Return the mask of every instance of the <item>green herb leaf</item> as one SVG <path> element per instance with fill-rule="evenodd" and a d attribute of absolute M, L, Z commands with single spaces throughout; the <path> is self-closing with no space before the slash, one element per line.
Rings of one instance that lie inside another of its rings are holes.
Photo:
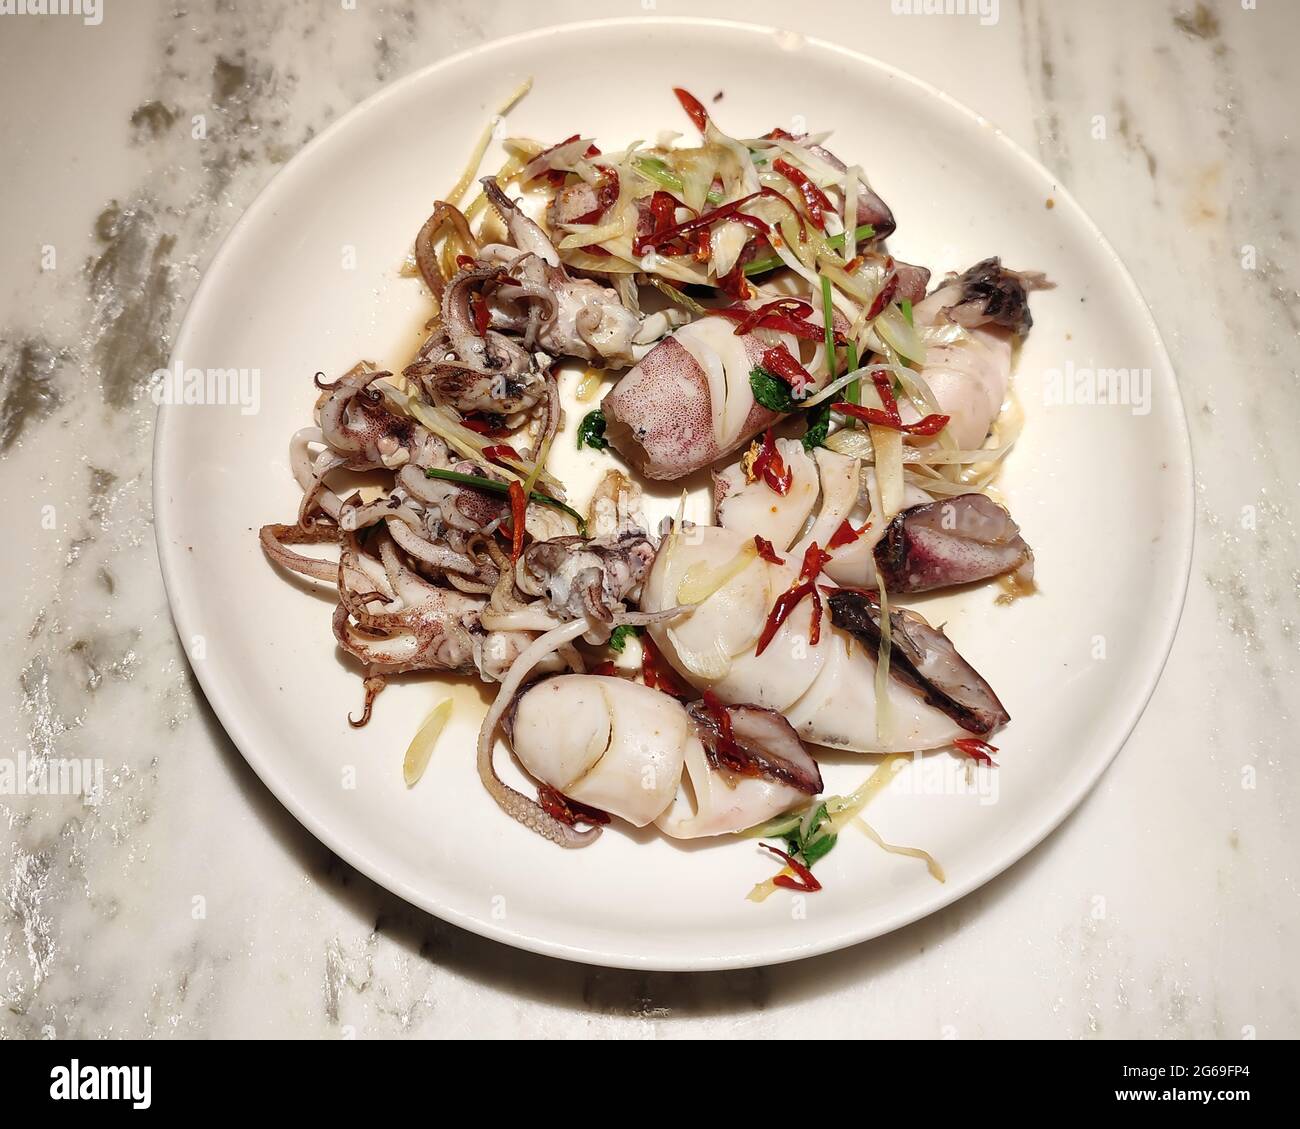
<path fill-rule="evenodd" d="M 810 867 L 833 849 L 839 836 L 832 834 L 827 834 L 806 844 L 800 852 L 806 865 Z"/>
<path fill-rule="evenodd" d="M 909 325 L 913 325 L 913 308 L 912 303 L 909 299 L 903 298 L 899 303 L 902 314 Z"/>
<path fill-rule="evenodd" d="M 608 641 L 609 648 L 620 655 L 624 651 L 628 637 L 640 635 L 642 628 L 633 625 L 623 624 L 614 628 Z"/>
<path fill-rule="evenodd" d="M 760 366 L 755 366 L 750 373 L 751 388 L 755 399 L 761 406 L 775 412 L 786 413 L 796 410 L 797 406 L 791 395 L 790 387 L 787 383 Z"/>
<path fill-rule="evenodd" d="M 606 420 L 602 410 L 598 408 L 588 412 L 579 425 L 577 436 L 577 446 L 579 450 L 585 445 L 596 450 L 604 450 L 608 448 L 608 442 L 605 438 Z"/>
<path fill-rule="evenodd" d="M 816 448 L 824 445 L 828 435 L 831 418 L 831 402 L 827 400 L 809 409 L 806 415 L 807 428 L 801 439 L 803 447 L 810 453 Z"/>
<path fill-rule="evenodd" d="M 788 853 L 801 859 L 806 866 L 810 867 L 833 849 L 839 836 L 822 831 L 823 825 L 830 821 L 826 805 L 822 803 L 817 809 L 806 837 L 800 834 L 802 824 L 796 825 L 792 832 L 784 835 L 788 849 Z"/>

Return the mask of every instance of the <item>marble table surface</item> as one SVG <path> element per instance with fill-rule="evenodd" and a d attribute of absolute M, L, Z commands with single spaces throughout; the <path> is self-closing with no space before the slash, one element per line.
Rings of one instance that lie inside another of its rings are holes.
<path fill-rule="evenodd" d="M 174 636 L 158 571 L 150 514 L 152 407 L 142 381 L 161 363 L 207 260 L 252 197 L 314 132 L 384 84 L 445 55 L 518 29 L 603 16 L 701 14 L 701 5 L 675 0 L 548 0 L 544 3 L 106 0 L 98 27 L 69 16 L 1 15 L 0 248 L 0 480 L 11 520 L 0 565 L 4 586 L 0 703 L 12 761 L 96 757 L 105 765 L 99 797 L 0 795 L 0 1036 L 769 1036 L 779 1034 L 928 1037 L 1271 1037 L 1300 1035 L 1300 856 L 1297 661 L 1300 279 L 1295 122 L 1300 5 L 1274 0 L 1067 3 L 1002 0 L 990 23 L 969 15 L 904 15 L 901 0 L 713 2 L 707 11 L 852 43 L 934 83 L 999 124 L 1054 171 L 1107 233 L 1146 294 L 1178 369 L 1197 462 L 1197 544 L 1185 614 L 1163 680 L 1136 732 L 1094 793 L 1046 844 L 985 888 L 922 922 L 852 950 L 784 967 L 707 975 L 608 972 L 521 953 L 460 931 L 412 909 L 332 857 L 280 807 L 247 767 L 205 705 Z M 209 121 L 204 143 L 191 140 L 193 114 Z"/>

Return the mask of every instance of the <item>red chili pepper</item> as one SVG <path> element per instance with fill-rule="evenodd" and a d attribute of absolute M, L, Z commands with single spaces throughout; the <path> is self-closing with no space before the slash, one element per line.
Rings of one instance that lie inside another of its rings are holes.
<path fill-rule="evenodd" d="M 716 285 L 723 293 L 738 301 L 747 301 L 751 295 L 752 289 L 744 273 L 743 268 L 744 257 L 742 252 L 742 257 L 728 274 L 716 278 Z"/>
<path fill-rule="evenodd" d="M 759 557 L 766 562 L 780 566 L 785 564 L 784 560 L 778 556 L 771 542 L 761 536 L 755 535 L 754 541 Z"/>
<path fill-rule="evenodd" d="M 456 256 L 455 262 L 458 267 L 462 269 L 467 269 L 475 266 L 475 259 L 467 255 L 461 254 Z"/>
<path fill-rule="evenodd" d="M 877 317 L 892 299 L 897 290 L 899 283 L 899 278 L 896 270 L 888 279 L 873 300 L 866 319 L 871 320 Z"/>
<path fill-rule="evenodd" d="M 786 465 L 775 445 L 773 430 L 769 427 L 765 433 L 759 453 L 755 459 L 752 468 L 756 477 L 761 477 L 768 487 L 780 496 L 786 496 L 792 483 L 793 472 Z"/>
<path fill-rule="evenodd" d="M 812 614 L 809 635 L 809 644 L 814 646 L 819 642 L 822 607 L 821 597 L 816 584 L 816 577 L 831 557 L 814 542 L 806 550 L 799 578 L 791 588 L 777 598 L 766 622 L 757 644 L 755 654 L 761 655 L 787 618 L 806 596 L 812 601 Z"/>
<path fill-rule="evenodd" d="M 816 381 L 790 352 L 783 343 L 766 350 L 762 355 L 760 363 L 763 368 L 784 380 L 790 386 L 792 394 L 796 399 L 803 397 L 810 388 L 815 387 Z"/>
<path fill-rule="evenodd" d="M 792 134 L 780 127 L 776 127 L 767 134 L 764 139 L 769 140 L 788 140 L 792 141 L 796 138 Z"/>
<path fill-rule="evenodd" d="M 467 429 L 490 438 L 500 438 L 510 435 L 510 430 L 499 423 L 493 422 L 476 416 L 466 415 L 460 422 Z"/>
<path fill-rule="evenodd" d="M 617 677 L 617 670 L 612 660 L 605 660 L 591 669 L 590 674 L 594 676 L 600 676 Z"/>
<path fill-rule="evenodd" d="M 854 530 L 848 520 L 844 519 L 827 543 L 827 550 L 833 550 L 851 544 L 859 538 L 871 525 L 870 521 L 866 522 L 860 529 Z"/>
<path fill-rule="evenodd" d="M 601 810 L 578 803 L 545 784 L 538 784 L 538 800 L 543 809 L 554 818 L 569 826 L 575 826 L 579 821 L 591 825 L 602 825 L 610 823 L 610 816 Z"/>
<path fill-rule="evenodd" d="M 845 402 L 838 402 L 832 405 L 833 410 L 838 411 L 864 422 L 919 436 L 932 436 L 937 434 L 946 426 L 950 419 L 948 415 L 930 414 L 913 424 L 902 423 L 888 374 L 877 371 L 872 374 L 872 379 L 882 403 L 882 408 L 871 408 Z"/>
<path fill-rule="evenodd" d="M 638 235 L 633 244 L 633 252 L 639 256 L 669 241 L 690 235 L 702 227 L 706 228 L 723 219 L 732 219 L 742 222 L 766 236 L 770 230 L 766 223 L 756 217 L 737 214 L 742 206 L 762 194 L 756 192 L 664 229 L 657 229 L 645 235 Z M 654 208 L 654 197 L 661 195 L 657 191 L 652 198 L 652 211 Z M 673 197 L 669 197 L 677 207 L 677 202 Z"/>
<path fill-rule="evenodd" d="M 704 133 L 709 119 L 707 111 L 697 98 L 682 88 L 674 87 L 673 92 L 681 105 L 691 119 L 696 128 Z"/>
<path fill-rule="evenodd" d="M 782 859 L 786 866 L 795 872 L 797 879 L 780 873 L 772 878 L 773 884 L 779 887 L 804 892 L 816 892 L 822 889 L 821 884 L 809 869 L 784 851 L 761 842 L 760 846 Z"/>
<path fill-rule="evenodd" d="M 706 263 L 711 256 L 711 232 L 707 229 L 702 229 L 697 234 L 697 245 L 694 257 L 697 262 Z"/>
<path fill-rule="evenodd" d="M 822 189 L 812 182 L 805 173 L 780 157 L 773 161 L 772 168 L 792 184 L 802 195 L 812 223 L 819 230 L 825 230 L 824 212 L 834 211 L 834 206 Z"/>
<path fill-rule="evenodd" d="M 508 458 L 517 462 L 522 460 L 517 451 L 510 444 L 497 444 L 484 447 L 483 454 L 487 458 L 499 461 L 504 458 Z"/>
<path fill-rule="evenodd" d="M 681 700 L 688 700 L 694 696 L 694 692 L 683 684 L 674 672 L 670 670 L 649 638 L 643 634 L 640 640 L 642 648 L 642 674 L 646 687 L 657 689 Z"/>
<path fill-rule="evenodd" d="M 735 335 L 740 336 L 751 332 L 762 323 L 764 319 L 770 316 L 788 316 L 795 319 L 804 320 L 811 316 L 813 309 L 810 303 L 798 298 L 786 297 L 767 302 L 751 310 L 744 311 L 746 316 L 738 321 Z M 733 310 L 717 310 L 716 312 L 731 316 Z"/>
<path fill-rule="evenodd" d="M 769 302 L 756 309 L 737 307 L 711 308 L 706 313 L 723 316 L 737 323 L 736 335 L 743 335 L 757 328 L 764 328 L 789 334 L 799 339 L 820 342 L 824 341 L 825 333 L 823 327 L 804 320 L 812 314 L 812 308 L 808 303 L 798 299 L 784 298 Z M 835 332 L 835 340 L 838 345 L 846 340 L 841 333 Z"/>
<path fill-rule="evenodd" d="M 519 558 L 522 552 L 526 528 L 527 499 L 522 486 L 518 481 L 513 481 L 509 484 L 508 493 L 511 510 L 511 560 L 515 563 Z"/>
<path fill-rule="evenodd" d="M 996 763 L 992 759 L 992 754 L 998 752 L 998 748 L 977 738 L 966 738 L 953 741 L 953 746 L 978 762 L 997 767 Z"/>

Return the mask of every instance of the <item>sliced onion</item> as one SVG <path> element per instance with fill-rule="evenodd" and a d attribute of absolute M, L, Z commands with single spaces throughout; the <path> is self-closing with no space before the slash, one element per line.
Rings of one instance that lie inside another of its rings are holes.
<path fill-rule="evenodd" d="M 824 442 L 824 446 L 837 453 L 862 460 L 869 465 L 874 462 L 874 450 L 868 433 L 859 429 L 847 427 L 829 436 Z"/>
<path fill-rule="evenodd" d="M 403 774 L 405 783 L 409 787 L 414 785 L 422 776 L 430 760 L 434 746 L 451 715 L 453 706 L 453 699 L 447 698 L 438 703 L 424 721 L 407 748 L 403 763 Z"/>
<path fill-rule="evenodd" d="M 904 358 L 919 365 L 923 365 L 926 357 L 926 347 L 916 329 L 906 319 L 897 304 L 890 304 L 873 322 L 875 330 L 886 343 Z"/>

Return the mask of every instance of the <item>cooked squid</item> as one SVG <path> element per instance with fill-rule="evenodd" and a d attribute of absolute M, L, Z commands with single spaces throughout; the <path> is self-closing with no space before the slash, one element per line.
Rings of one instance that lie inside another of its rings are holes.
<path fill-rule="evenodd" d="M 601 404 L 607 423 L 606 437 L 643 476 L 659 479 L 676 479 L 708 466 L 733 451 L 779 417 L 755 401 L 750 375 L 771 346 L 780 343 L 797 356 L 799 343 L 789 334 L 773 333 L 736 335 L 734 325 L 725 319 L 704 317 L 678 330 L 658 344 L 612 388 Z"/>
<path fill-rule="evenodd" d="M 811 864 L 829 845 L 807 846 L 829 809 L 815 748 L 873 754 L 973 748 L 1010 721 L 1007 709 L 943 631 L 891 598 L 1008 576 L 1019 592 L 1031 592 L 1035 557 L 1008 511 L 984 494 L 1014 438 L 1004 419 L 1015 345 L 1032 327 L 1028 298 L 1047 281 L 989 258 L 927 290 L 931 271 L 892 254 L 898 222 L 861 167 L 847 164 L 815 133 L 731 136 L 688 91 L 674 91 L 697 132 L 609 152 L 577 133 L 557 143 L 511 137 L 504 165 L 461 210 L 483 152 L 418 229 L 412 260 L 431 302 L 423 343 L 399 376 L 363 361 L 331 382 L 318 373 L 314 417 L 289 440 L 290 467 L 302 493 L 295 522 L 263 525 L 259 540 L 269 560 L 332 593 L 332 641 L 363 678 L 362 726 L 390 678 L 423 673 L 473 676 L 497 686 L 474 748 L 478 775 L 503 813 L 562 848 L 590 846 L 611 818 L 682 840 L 732 834 L 764 825 Z M 553 456 L 576 438 L 561 406 L 561 372 L 570 361 L 585 371 L 575 396 L 592 407 L 578 432 L 594 460 L 619 455 L 589 497 L 570 498 Z M 679 479 L 712 470 L 714 525 L 647 520 L 641 479 Z M 522 791 L 497 773 L 501 732 L 531 784 Z M 600 371 L 622 373 L 595 408 Z"/>
<path fill-rule="evenodd" d="M 952 326 L 952 340 L 928 346 L 920 374 L 937 401 L 940 410 L 951 418 L 947 429 L 959 448 L 976 448 L 983 444 L 1006 399 L 1012 370 L 1012 347 L 1016 338 L 1024 336 L 1033 324 L 1028 305 L 1028 292 L 1048 286 L 1042 274 L 1007 270 L 993 257 L 946 281 L 912 309 L 915 326 L 937 330 Z M 904 411 L 904 420 L 911 423 L 921 415 L 914 407 Z"/>
<path fill-rule="evenodd" d="M 685 706 L 662 692 L 616 677 L 561 675 L 539 681 L 522 694 L 505 722 L 512 746 L 525 771 L 565 799 L 616 816 L 638 827 L 652 823 L 673 838 L 697 838 L 746 830 L 805 803 L 823 787 L 819 768 L 786 720 L 773 711 L 750 706 Z"/>
<path fill-rule="evenodd" d="M 896 677 L 888 682 L 883 713 L 871 690 L 875 683 L 876 660 L 835 625 L 822 622 L 818 640 L 811 641 L 812 599 L 801 600 L 760 655 L 756 646 L 776 597 L 792 587 L 800 571 L 792 560 L 776 566 L 755 555 L 739 573 L 690 609 L 648 627 L 657 648 L 684 679 L 702 691 L 708 688 L 724 702 L 753 704 L 783 713 L 802 740 L 834 748 L 869 753 L 940 748 L 971 733 Z M 646 611 L 665 611 L 678 605 L 678 593 L 690 570 L 742 554 L 753 537 L 714 527 L 695 527 L 677 534 L 660 553 L 644 585 L 641 606 Z"/>

